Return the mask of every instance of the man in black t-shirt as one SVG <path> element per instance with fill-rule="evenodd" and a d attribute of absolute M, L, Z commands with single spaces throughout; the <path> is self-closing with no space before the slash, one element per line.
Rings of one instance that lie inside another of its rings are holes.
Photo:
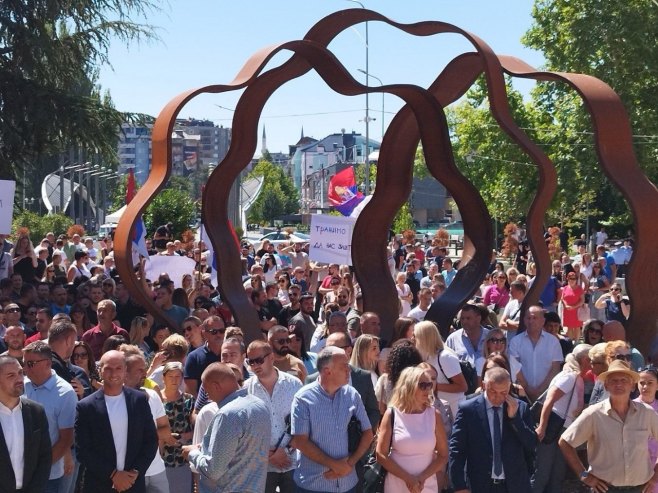
<path fill-rule="evenodd" d="M 153 246 L 159 251 L 163 251 L 166 249 L 166 245 L 168 241 L 173 241 L 173 224 L 170 222 L 165 225 L 160 225 L 156 230 L 153 239 Z"/>

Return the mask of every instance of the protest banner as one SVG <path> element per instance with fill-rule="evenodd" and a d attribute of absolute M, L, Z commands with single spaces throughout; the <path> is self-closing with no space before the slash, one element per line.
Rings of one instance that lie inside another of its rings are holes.
<path fill-rule="evenodd" d="M 12 230 L 13 211 L 16 182 L 12 180 L 0 180 L 0 234 L 11 234 Z"/>
<path fill-rule="evenodd" d="M 331 263 L 336 263 L 342 265 L 352 265 L 351 252 L 351 244 L 354 225 L 356 220 L 354 218 L 325 215 L 311 215 L 311 222 L 309 258 L 318 262 Z"/>
<path fill-rule="evenodd" d="M 182 287 L 182 278 L 184 274 L 193 274 L 196 263 L 192 258 L 181 256 L 154 255 L 150 257 L 150 261 L 145 264 L 145 274 L 148 279 L 155 281 L 161 273 L 167 273 L 174 284 L 174 288 Z"/>

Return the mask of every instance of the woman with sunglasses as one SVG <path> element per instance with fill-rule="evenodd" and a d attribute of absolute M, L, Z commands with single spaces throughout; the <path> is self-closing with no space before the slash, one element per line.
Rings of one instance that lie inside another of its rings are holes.
<path fill-rule="evenodd" d="M 638 390 L 640 394 L 634 401 L 640 402 L 651 408 L 658 413 L 658 369 L 652 365 L 642 368 L 639 373 Z M 658 441 L 651 436 L 648 441 L 650 459 L 654 464 L 658 458 Z M 658 484 L 648 492 L 651 493 L 658 493 Z"/>
<path fill-rule="evenodd" d="M 505 272 L 497 271 L 492 276 L 492 284 L 486 288 L 483 294 L 483 303 L 492 311 L 496 314 L 498 314 L 502 311 L 509 301 L 510 297 L 510 288 L 507 275 Z"/>
<path fill-rule="evenodd" d="M 551 412 L 556 413 L 565 420 L 564 429 L 571 424 L 584 408 L 584 382 L 583 377 L 590 368 L 589 352 L 592 347 L 586 344 L 579 344 L 574 348 L 573 352 L 566 357 L 563 370 L 552 379 L 547 390 L 541 412 L 541 417 L 536 429 L 537 436 L 540 442 L 537 448 L 537 469 L 534 474 L 533 491 L 542 492 L 562 491 L 562 486 L 566 473 L 566 463 L 558 445 L 558 440 L 548 443 L 543 442 Z"/>
<path fill-rule="evenodd" d="M 567 337 L 573 341 L 579 341 L 580 339 L 583 322 L 579 317 L 579 310 L 585 303 L 585 292 L 579 281 L 577 272 L 571 271 L 566 275 L 567 285 L 562 288 L 560 304 L 562 307 L 562 315 L 561 317 L 563 326 L 567 329 Z"/>
<path fill-rule="evenodd" d="M 282 272 L 278 275 L 277 280 L 278 288 L 277 297 L 283 306 L 290 304 L 290 300 L 288 292 L 291 282 L 290 275 L 286 272 Z"/>
<path fill-rule="evenodd" d="M 602 342 L 603 342 L 602 332 L 604 323 L 603 321 L 596 319 L 589 319 L 584 323 L 583 330 L 583 338 L 585 343 L 593 346 Z"/>
<path fill-rule="evenodd" d="M 70 315 L 71 320 L 76 327 L 78 335 L 78 339 L 80 339 L 84 333 L 91 328 L 91 324 L 87 316 L 87 311 L 85 307 L 78 303 L 74 303 L 71 307 L 69 315 Z"/>
<path fill-rule="evenodd" d="M 504 355 L 508 362 L 506 369 L 510 374 L 512 382 L 519 382 L 521 386 L 525 386 L 526 382 L 521 371 L 521 363 L 515 358 L 509 356 L 508 351 L 508 340 L 503 330 L 499 328 L 493 328 L 486 334 L 484 343 L 483 354 L 484 358 L 479 358 L 475 362 L 475 367 L 478 374 L 483 374 L 485 363 L 490 354 L 499 353 Z"/>
<path fill-rule="evenodd" d="M 600 263 L 598 262 L 592 262 L 592 273 L 589 279 L 589 288 L 591 295 L 591 317 L 601 320 L 605 318 L 604 310 L 596 307 L 596 303 L 601 296 L 608 292 L 610 287 L 610 283 L 602 268 Z"/>
<path fill-rule="evenodd" d="M 87 375 L 93 388 L 98 390 L 101 386 L 100 377 L 94 360 L 91 348 L 88 344 L 82 341 L 76 341 L 74 344 L 74 348 L 71 357 L 71 363 L 81 368 Z"/>
<path fill-rule="evenodd" d="M 441 415 L 433 406 L 433 392 L 434 384 L 431 373 L 421 368 L 411 367 L 403 371 L 394 389 L 389 408 L 384 414 L 378 435 L 376 450 L 377 461 L 388 471 L 384 485 L 384 493 L 394 493 L 408 491 L 415 493 L 433 493 L 438 491 L 437 473 L 444 471 L 448 458 L 448 445 Z"/>
<path fill-rule="evenodd" d="M 602 295 L 595 303 L 595 307 L 599 309 L 604 309 L 606 322 L 615 320 L 625 324 L 629 317 L 631 308 L 630 301 L 622 296 L 622 288 L 620 284 L 615 282 L 611 286 L 609 292 Z"/>
<path fill-rule="evenodd" d="M 619 340 L 605 342 L 605 369 L 602 371 L 607 371 L 607 367 L 613 360 L 619 360 L 631 367 L 632 358 L 630 346 L 627 342 Z M 589 404 L 592 405 L 607 399 L 609 395 L 603 383 L 597 379 L 593 388 Z M 603 365 L 599 365 L 592 363 L 593 370 L 599 370 Z"/>

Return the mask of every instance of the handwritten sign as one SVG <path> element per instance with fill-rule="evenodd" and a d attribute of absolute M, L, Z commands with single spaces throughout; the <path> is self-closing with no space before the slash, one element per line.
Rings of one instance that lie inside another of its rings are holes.
<path fill-rule="evenodd" d="M 311 220 L 310 243 L 309 258 L 318 262 L 331 263 L 335 263 L 343 265 L 352 265 L 351 252 L 351 245 L 353 229 L 356 220 L 350 217 L 346 217 L 325 215 L 312 215 Z"/>
<path fill-rule="evenodd" d="M 12 221 L 13 215 L 14 197 L 16 185 L 16 181 L 4 180 L 0 180 L 0 234 L 11 234 L 12 230 Z"/>

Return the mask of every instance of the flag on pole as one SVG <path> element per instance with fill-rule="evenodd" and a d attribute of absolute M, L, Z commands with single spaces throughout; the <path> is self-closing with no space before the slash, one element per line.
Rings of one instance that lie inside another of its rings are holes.
<path fill-rule="evenodd" d="M 133 265 L 137 265 L 139 262 L 140 255 L 144 257 L 148 260 L 149 256 L 148 250 L 146 244 L 146 227 L 140 214 L 135 225 L 132 243 L 132 255 Z M 134 168 L 130 168 L 126 186 L 126 204 L 129 204 L 135 194 L 135 185 Z"/>
<path fill-rule="evenodd" d="M 357 189 L 353 167 L 349 166 L 338 173 L 329 179 L 328 198 L 330 203 L 344 216 L 349 216 L 353 210 L 364 198 L 363 194 Z"/>

